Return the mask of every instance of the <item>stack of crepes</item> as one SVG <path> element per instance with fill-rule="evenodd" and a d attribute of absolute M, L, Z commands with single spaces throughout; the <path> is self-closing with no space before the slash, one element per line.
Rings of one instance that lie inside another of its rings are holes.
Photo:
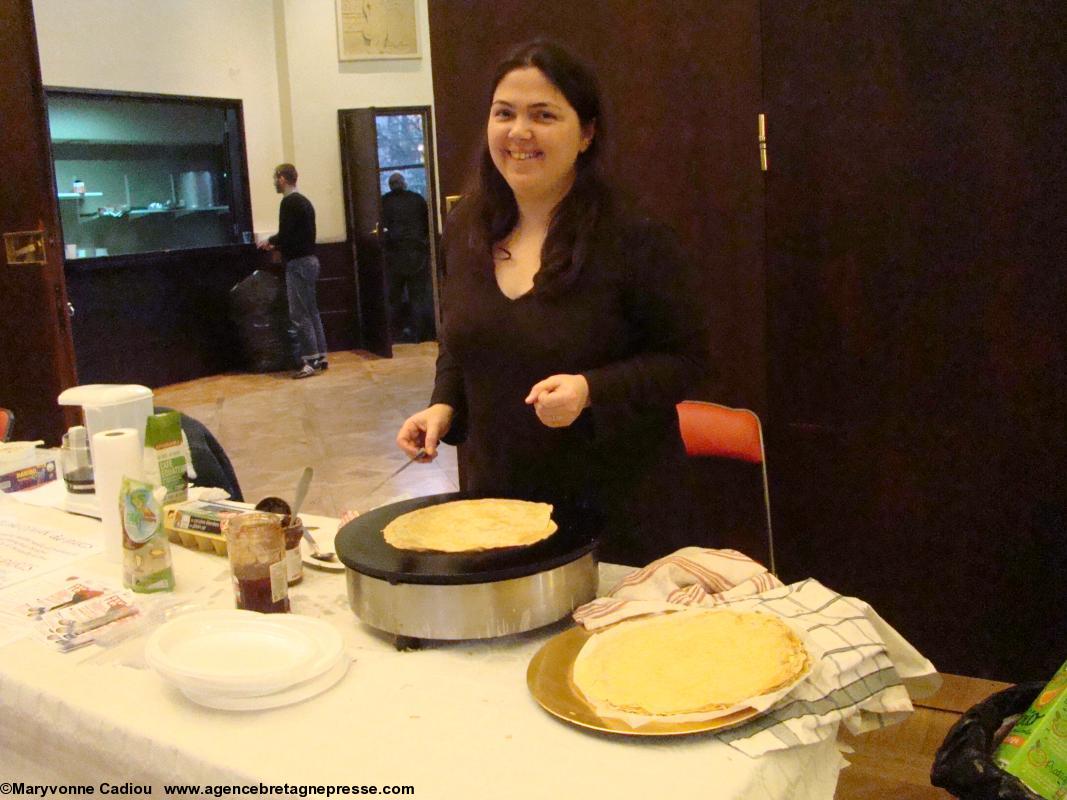
<path fill-rule="evenodd" d="M 770 751 L 822 741 L 834 735 L 840 721 L 856 734 L 898 722 L 913 710 L 909 693 L 918 698 L 934 693 L 941 683 L 934 667 L 863 601 L 837 594 L 811 579 L 786 586 L 759 564 L 738 552 L 691 547 L 682 549 L 626 576 L 609 594 L 576 609 L 574 619 L 592 632 L 627 621 L 601 634 L 610 645 L 609 635 L 633 625 L 651 624 L 662 614 L 680 612 L 695 619 L 711 617 L 703 609 L 730 612 L 739 619 L 759 622 L 753 614 L 776 616 L 799 637 L 810 660 L 810 669 L 793 674 L 791 683 L 778 692 L 767 712 L 745 724 L 720 732 L 718 737 L 750 756 L 757 756 Z M 598 647 L 594 635 L 575 661 L 575 684 L 593 685 L 581 675 L 584 650 Z M 646 708 L 633 715 L 617 714 L 632 725 L 665 717 L 644 714 Z M 783 634 L 783 652 L 789 652 L 789 635 Z M 684 636 L 668 635 L 685 649 Z M 699 689 L 684 697 L 701 697 Z M 715 627 L 729 621 L 724 617 Z"/>
<path fill-rule="evenodd" d="M 696 608 L 665 614 L 649 615 L 617 624 L 587 640 L 575 660 L 572 677 L 575 685 L 600 717 L 621 719 L 637 729 L 648 722 L 680 723 L 719 720 L 729 725 L 769 708 L 808 675 L 812 664 L 803 641 L 803 632 L 793 630 L 787 622 L 772 614 Z"/>

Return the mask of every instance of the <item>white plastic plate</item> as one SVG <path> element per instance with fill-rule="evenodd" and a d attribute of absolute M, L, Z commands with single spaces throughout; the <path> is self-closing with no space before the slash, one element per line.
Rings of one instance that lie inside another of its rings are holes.
<path fill-rule="evenodd" d="M 189 613 L 167 622 L 154 632 L 146 644 L 145 660 L 164 677 L 181 688 L 204 692 L 221 692 L 236 696 L 251 696 L 268 694 L 305 680 L 313 674 L 312 669 L 323 657 L 322 647 L 308 626 L 290 623 L 274 616 L 239 610 L 219 610 Z"/>
<path fill-rule="evenodd" d="M 206 707 L 223 710 L 248 711 L 269 709 L 294 704 L 311 698 L 331 688 L 343 678 L 350 664 L 348 657 L 342 657 L 329 670 L 317 677 L 271 694 L 252 697 L 236 697 L 225 695 L 199 693 L 181 688 L 182 693 L 193 702 Z"/>

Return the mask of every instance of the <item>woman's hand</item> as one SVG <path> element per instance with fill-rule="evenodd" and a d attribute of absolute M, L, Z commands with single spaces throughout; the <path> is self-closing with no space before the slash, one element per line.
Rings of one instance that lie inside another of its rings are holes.
<path fill-rule="evenodd" d="M 535 412 L 542 423 L 549 427 L 556 428 L 566 427 L 572 424 L 585 408 L 589 406 L 589 387 L 584 375 L 558 374 L 549 377 L 535 384 L 525 399 L 526 404 L 534 406 Z"/>
<path fill-rule="evenodd" d="M 438 403 L 409 417 L 403 424 L 396 437 L 396 444 L 411 458 L 415 458 L 419 448 L 425 449 L 425 456 L 419 460 L 426 462 L 432 461 L 436 457 L 439 440 L 449 431 L 454 414 L 454 410 L 450 405 Z"/>

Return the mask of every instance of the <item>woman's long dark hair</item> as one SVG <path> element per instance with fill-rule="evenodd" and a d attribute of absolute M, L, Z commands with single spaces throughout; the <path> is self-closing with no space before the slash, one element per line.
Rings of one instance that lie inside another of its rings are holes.
<path fill-rule="evenodd" d="M 595 133 L 589 146 L 577 156 L 575 182 L 555 209 L 541 254 L 541 267 L 534 279 L 534 291 L 541 294 L 555 294 L 573 285 L 595 248 L 594 243 L 601 221 L 611 213 L 611 194 L 600 172 L 606 129 L 597 82 L 591 69 L 558 44 L 540 39 L 521 45 L 510 53 L 496 68 L 490 90 L 490 98 L 506 75 L 517 68 L 536 67 L 561 92 L 576 112 L 582 126 L 595 124 Z M 457 208 L 458 224 L 466 232 L 468 243 L 474 253 L 492 259 L 494 249 L 513 229 L 518 221 L 518 208 L 513 192 L 495 166 L 486 141 L 480 153 L 476 172 L 471 185 Z"/>

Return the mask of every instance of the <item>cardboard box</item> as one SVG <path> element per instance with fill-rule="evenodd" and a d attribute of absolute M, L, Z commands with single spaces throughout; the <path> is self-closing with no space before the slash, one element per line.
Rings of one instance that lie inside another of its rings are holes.
<path fill-rule="evenodd" d="M 250 511 L 247 507 L 229 504 L 223 501 L 203 501 L 192 500 L 182 503 L 165 506 L 165 524 L 167 528 L 182 531 L 202 532 L 220 535 L 224 534 L 224 524 L 226 519 Z"/>
<path fill-rule="evenodd" d="M 43 463 L 18 469 L 0 476 L 0 492 L 14 492 L 34 487 L 57 479 L 56 463 L 53 459 Z"/>
<path fill-rule="evenodd" d="M 1003 769 L 1018 778 L 1032 790 L 1047 800 L 1065 800 L 1067 796 L 1067 663 L 1065 663 L 1052 678 L 994 753 L 993 761 Z"/>

